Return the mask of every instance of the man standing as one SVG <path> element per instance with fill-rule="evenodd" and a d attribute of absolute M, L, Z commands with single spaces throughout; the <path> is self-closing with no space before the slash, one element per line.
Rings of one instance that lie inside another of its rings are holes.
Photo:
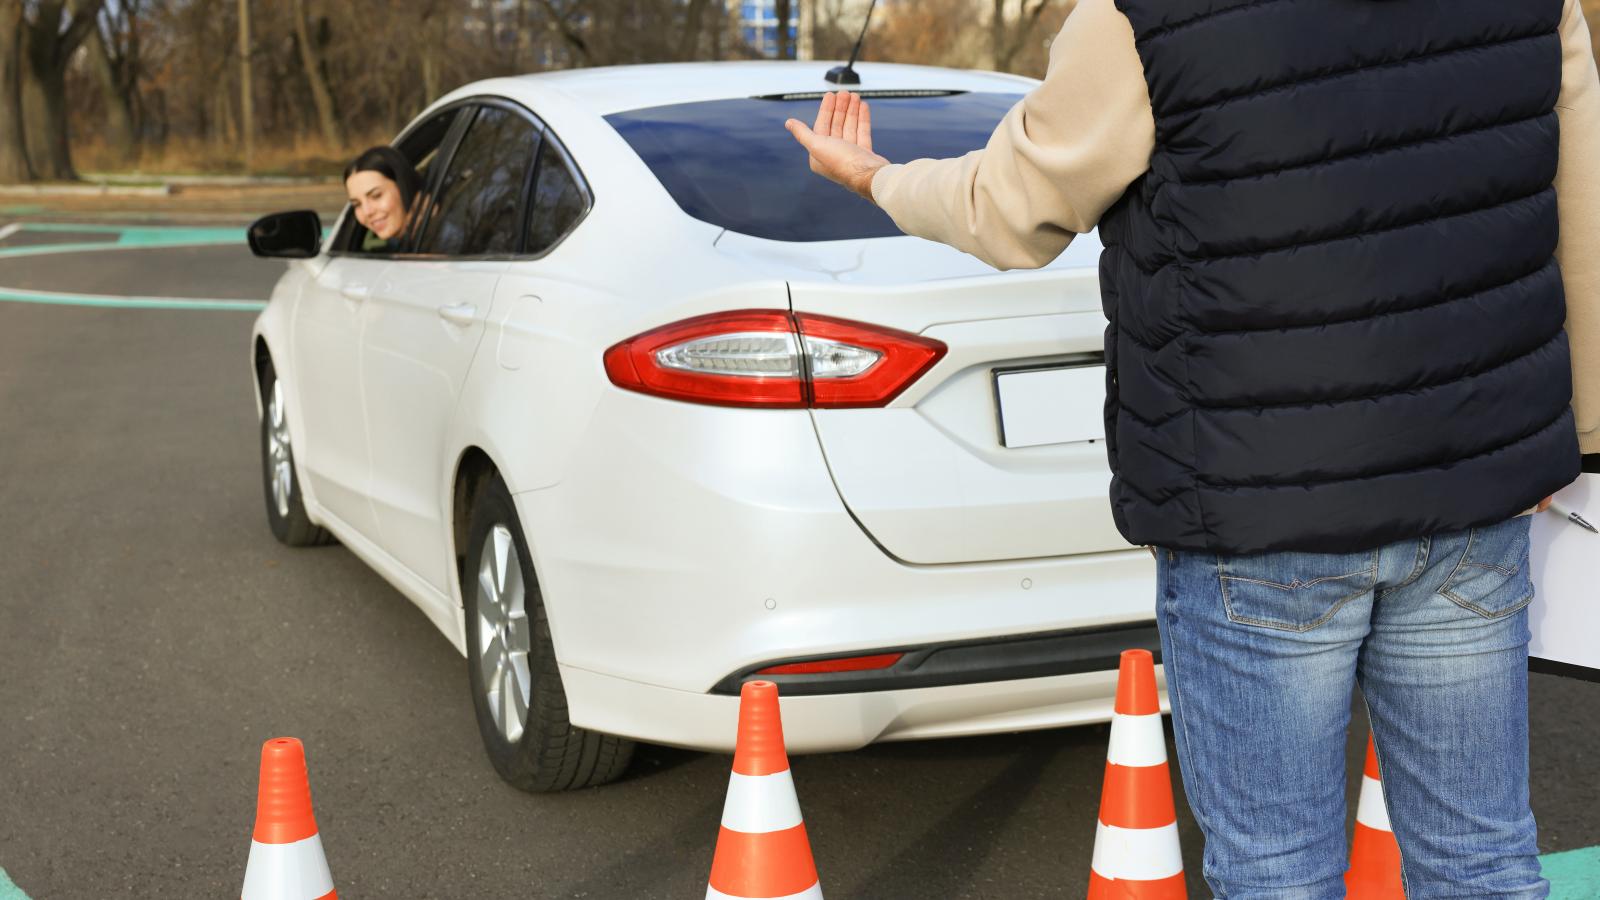
<path fill-rule="evenodd" d="M 1178 752 L 1190 805 L 1206 837 L 1203 872 L 1218 898 L 1343 898 L 1344 752 L 1352 683 L 1358 681 L 1368 708 L 1408 897 L 1545 898 L 1527 789 L 1528 509 L 1578 476 L 1581 453 L 1600 453 L 1600 263 L 1592 252 L 1600 213 L 1600 83 L 1577 0 L 1080 0 L 1052 45 L 1047 78 L 1009 112 L 984 148 L 959 158 L 893 164 L 871 151 L 870 108 L 852 93 L 825 97 L 814 128 L 787 122 L 817 172 L 878 203 L 905 232 L 952 245 L 1002 269 L 1041 267 L 1098 224 L 1107 337 L 1107 432 L 1113 516 L 1125 539 L 1157 550 L 1157 616 Z"/>

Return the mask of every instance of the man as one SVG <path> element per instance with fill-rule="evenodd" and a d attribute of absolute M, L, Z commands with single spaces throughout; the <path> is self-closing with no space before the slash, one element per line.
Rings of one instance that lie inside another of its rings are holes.
<path fill-rule="evenodd" d="M 1577 478 L 1581 453 L 1600 453 L 1600 264 L 1593 253 L 1600 207 L 1600 91 L 1586 25 L 1575 0 L 1080 0 L 1053 43 L 1047 78 L 1008 113 L 984 149 L 959 158 L 893 164 L 871 151 L 869 106 L 852 94 L 825 97 L 814 130 L 793 119 L 785 125 L 810 152 L 812 169 L 878 203 L 905 232 L 949 244 L 1002 269 L 1044 266 L 1074 237 L 1099 225 L 1107 332 L 1107 437 L 1115 521 L 1127 540 L 1157 549 L 1158 619 L 1178 752 L 1190 805 L 1206 837 L 1203 872 L 1218 898 L 1343 898 L 1345 742 L 1352 682 L 1359 682 L 1369 712 L 1408 897 L 1545 898 L 1527 789 L 1528 509 Z"/>

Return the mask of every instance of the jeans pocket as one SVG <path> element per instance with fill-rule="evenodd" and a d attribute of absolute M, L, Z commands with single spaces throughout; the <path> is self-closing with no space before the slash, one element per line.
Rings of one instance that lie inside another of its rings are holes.
<path fill-rule="evenodd" d="M 1346 602 L 1374 590 L 1377 576 L 1378 550 L 1359 553 L 1319 553 L 1285 552 L 1219 557 L 1218 564 L 1222 598 L 1228 619 L 1235 623 L 1298 632 L 1308 631 L 1328 621 Z"/>
<path fill-rule="evenodd" d="M 1438 593 L 1460 606 L 1485 618 L 1498 618 L 1515 612 L 1530 603 L 1534 595 L 1529 563 L 1531 515 L 1511 518 L 1496 524 L 1469 529 L 1465 550 Z"/>

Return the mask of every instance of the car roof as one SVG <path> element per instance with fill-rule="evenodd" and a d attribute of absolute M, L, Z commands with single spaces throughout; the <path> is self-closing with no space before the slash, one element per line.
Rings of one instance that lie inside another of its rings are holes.
<path fill-rule="evenodd" d="M 621 111 L 692 102 L 781 94 L 831 91 L 844 89 L 825 80 L 826 72 L 844 61 L 776 61 L 759 60 L 628 65 L 550 71 L 495 80 L 510 94 L 520 86 L 532 92 L 558 91 L 580 107 L 602 116 Z M 862 82 L 848 89 L 865 92 L 884 90 L 931 90 L 1025 92 L 1039 83 L 1036 79 L 997 72 L 877 62 L 857 62 L 854 67 Z"/>

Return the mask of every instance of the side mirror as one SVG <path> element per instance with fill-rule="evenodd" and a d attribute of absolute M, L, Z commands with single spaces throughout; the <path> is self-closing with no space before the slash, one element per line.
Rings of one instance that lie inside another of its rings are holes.
<path fill-rule="evenodd" d="M 316 256 L 320 251 L 322 232 L 320 219 L 316 212 L 308 209 L 267 215 L 250 224 L 247 234 L 249 247 L 256 256 L 267 258 L 308 258 Z"/>

